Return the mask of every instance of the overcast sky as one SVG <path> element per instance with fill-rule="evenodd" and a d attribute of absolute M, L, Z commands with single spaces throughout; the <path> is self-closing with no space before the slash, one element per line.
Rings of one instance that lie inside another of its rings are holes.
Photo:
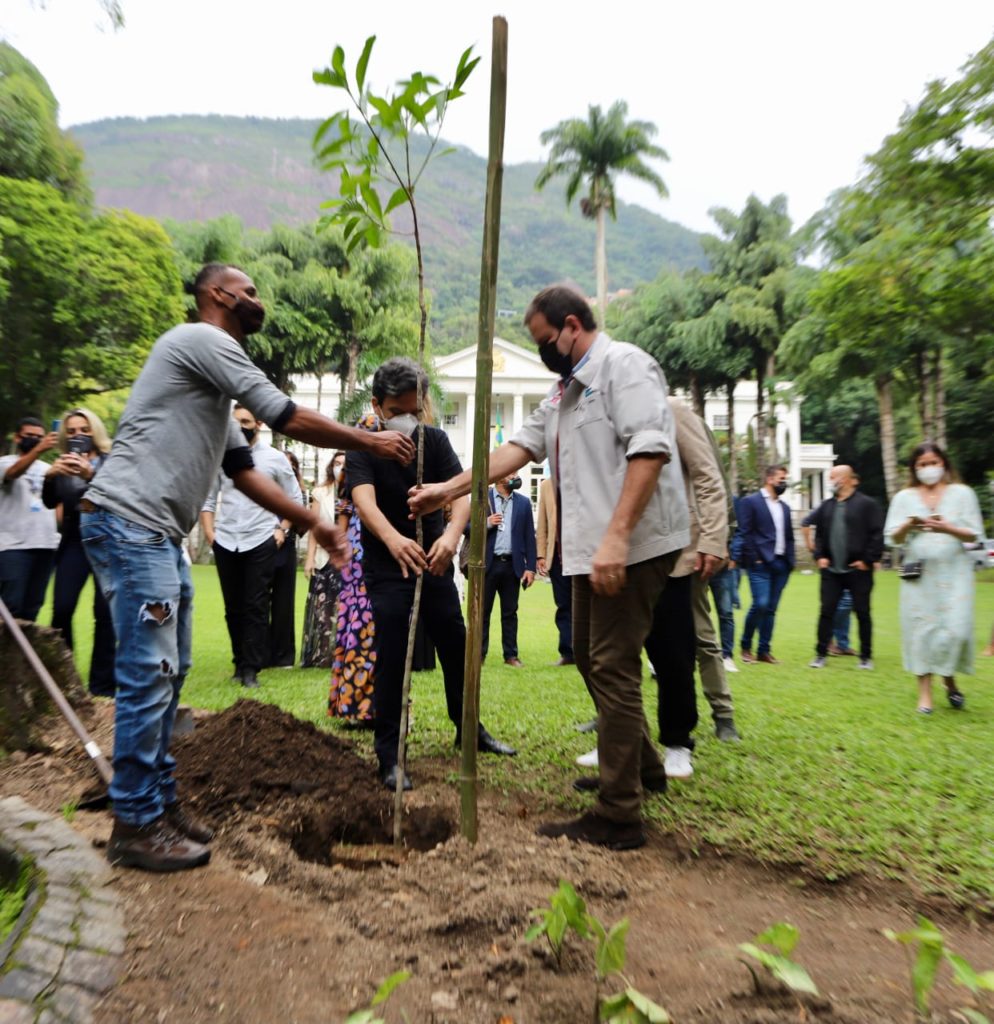
<path fill-rule="evenodd" d="M 492 16 L 501 13 L 509 22 L 509 90 L 505 161 L 542 160 L 540 132 L 565 118 L 585 116 L 588 105 L 627 100 L 632 117 L 652 121 L 671 160 L 660 167 L 671 197 L 660 201 L 642 187 L 619 185 L 620 195 L 695 229 L 712 229 L 707 210 L 716 204 L 738 209 L 751 191 L 765 199 L 785 191 L 798 224 L 817 210 L 830 192 L 855 180 L 865 154 L 872 152 L 931 78 L 953 76 L 967 58 L 987 43 L 994 31 L 994 6 L 987 0 L 840 0 L 832 4 L 793 0 L 724 0 L 720 2 L 509 0 L 488 5 L 475 0 L 384 0 L 348 4 L 326 0 L 123 0 L 127 26 L 116 34 L 106 24 L 96 0 L 3 0 L 0 33 L 40 68 L 60 101 L 64 127 L 109 117 L 215 113 L 275 117 L 324 117 L 342 107 L 338 92 L 312 84 L 310 71 L 328 63 L 335 43 L 343 44 L 351 68 L 367 35 L 378 35 L 369 74 L 374 86 L 385 86 L 417 69 L 449 79 L 462 49 L 473 44 L 484 59 L 468 83 L 467 95 L 451 106 L 444 136 L 486 155 Z"/>

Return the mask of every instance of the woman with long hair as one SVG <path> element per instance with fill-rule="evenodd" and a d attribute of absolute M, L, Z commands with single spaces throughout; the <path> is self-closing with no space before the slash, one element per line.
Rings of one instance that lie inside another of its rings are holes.
<path fill-rule="evenodd" d="M 60 426 L 57 445 L 61 454 L 48 470 L 43 483 L 42 500 L 46 506 L 57 510 L 61 532 L 60 544 L 56 553 L 52 626 L 60 631 L 69 649 L 73 648 L 72 620 L 83 588 L 92 571 L 81 542 L 79 503 L 86 489 L 100 468 L 110 450 L 111 442 L 104 424 L 96 414 L 84 408 L 76 408 L 65 414 Z M 89 691 L 96 696 L 113 697 L 115 693 L 114 674 L 115 638 L 109 607 L 94 579 L 94 613 L 95 627 L 89 677 Z"/>
<path fill-rule="evenodd" d="M 309 584 L 301 649 L 301 668 L 331 668 L 334 658 L 338 618 L 338 598 L 341 585 L 341 576 L 331 563 L 327 552 L 317 544 L 312 533 L 308 535 L 307 551 L 304 564 L 304 574 L 309 580 Z M 333 523 L 336 519 L 336 486 L 344 470 L 345 452 L 337 451 L 327 465 L 324 482 L 314 487 L 311 499 L 321 519 Z"/>
<path fill-rule="evenodd" d="M 903 666 L 918 678 L 918 711 L 923 714 L 932 714 L 932 675 L 942 676 L 951 708 L 963 709 L 966 699 L 956 684 L 955 675 L 973 673 L 973 618 L 974 578 L 972 564 L 963 545 L 984 533 L 978 501 L 972 489 L 958 482 L 949 458 L 940 446 L 927 440 L 916 447 L 909 458 L 909 484 L 892 499 L 885 525 L 885 541 L 892 546 L 904 546 L 900 600 Z"/>

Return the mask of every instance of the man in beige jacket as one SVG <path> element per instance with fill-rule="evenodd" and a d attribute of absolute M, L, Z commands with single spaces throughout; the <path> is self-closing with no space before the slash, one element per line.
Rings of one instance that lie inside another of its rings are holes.
<path fill-rule="evenodd" d="M 541 482 L 539 493 L 537 535 L 537 569 L 539 576 L 548 577 L 552 585 L 556 608 L 555 621 L 559 636 L 559 651 L 560 657 L 555 666 L 575 665 L 572 643 L 572 622 L 571 581 L 563 576 L 561 559 L 557 542 L 557 515 L 555 486 L 550 476 Z"/>

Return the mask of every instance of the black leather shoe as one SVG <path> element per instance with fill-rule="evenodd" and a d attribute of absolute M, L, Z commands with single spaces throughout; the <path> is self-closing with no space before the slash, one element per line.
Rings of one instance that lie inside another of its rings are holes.
<path fill-rule="evenodd" d="M 186 812 L 178 801 L 164 806 L 164 818 L 167 824 L 182 835 L 201 844 L 206 844 L 214 838 L 214 830 Z"/>
<path fill-rule="evenodd" d="M 617 823 L 592 812 L 588 812 L 579 818 L 565 822 L 544 824 L 537 829 L 537 834 L 544 837 L 552 838 L 565 837 L 572 842 L 584 842 L 614 850 L 634 849 L 643 846 L 646 840 L 645 833 L 641 822 L 625 823 Z"/>
<path fill-rule="evenodd" d="M 562 667 L 575 665 L 575 659 L 570 656 L 561 656 L 556 662 L 552 663 L 552 667 Z"/>
<path fill-rule="evenodd" d="M 574 780 L 572 787 L 579 792 L 599 792 L 600 781 L 598 776 L 581 776 Z M 659 779 L 642 781 L 643 792 L 657 794 L 665 793 L 667 789 L 667 781 L 665 775 Z"/>
<path fill-rule="evenodd" d="M 247 669 L 243 671 L 241 679 L 241 685 L 246 688 L 258 688 L 260 684 L 257 677 L 257 673 L 253 670 Z"/>
<path fill-rule="evenodd" d="M 496 739 L 480 724 L 478 733 L 477 748 L 479 752 L 505 756 L 516 756 L 517 752 L 515 748 Z M 454 744 L 457 748 L 461 748 L 461 732 L 457 731 Z"/>
<path fill-rule="evenodd" d="M 384 787 L 394 793 L 396 790 L 399 767 L 395 765 L 388 770 L 382 773 L 381 777 Z M 414 788 L 410 779 L 405 773 L 403 779 L 403 791 L 410 791 Z"/>

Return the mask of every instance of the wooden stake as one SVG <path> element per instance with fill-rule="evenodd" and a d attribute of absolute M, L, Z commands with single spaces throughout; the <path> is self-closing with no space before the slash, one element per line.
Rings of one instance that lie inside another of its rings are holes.
<path fill-rule="evenodd" d="M 493 335 L 495 319 L 506 110 L 508 29 L 506 20 L 498 16 L 493 19 L 489 155 L 481 272 L 472 471 L 467 640 L 464 682 L 460 787 L 462 833 L 471 843 L 477 840 L 477 749 L 482 643 L 483 600 L 485 567 L 484 558 L 488 496 Z"/>

